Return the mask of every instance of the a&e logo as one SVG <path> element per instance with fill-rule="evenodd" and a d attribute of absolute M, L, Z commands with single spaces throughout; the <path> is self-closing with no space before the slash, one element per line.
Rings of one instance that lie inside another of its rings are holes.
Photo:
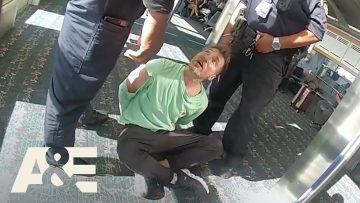
<path fill-rule="evenodd" d="M 48 151 L 52 150 L 52 148 L 46 147 L 34 147 L 28 149 L 23 160 L 12 188 L 11 193 L 25 193 L 29 185 L 34 184 L 43 184 L 43 174 L 49 171 L 50 166 L 46 157 Z M 65 177 L 56 173 L 52 173 L 50 180 L 53 185 L 57 186 L 61 186 L 65 183 L 61 181 L 67 178 L 71 178 L 75 174 L 85 174 L 87 175 L 96 174 L 96 165 L 74 165 L 74 157 L 92 158 L 97 157 L 97 147 L 66 147 L 61 150 L 62 157 L 59 153 L 55 153 L 53 159 L 57 161 L 61 161 L 65 164 L 61 168 L 65 173 Z M 84 193 L 97 193 L 97 182 L 85 181 L 77 181 L 75 184 L 80 191 Z M 41 173 L 33 173 L 33 169 L 36 163 L 40 172 Z"/>

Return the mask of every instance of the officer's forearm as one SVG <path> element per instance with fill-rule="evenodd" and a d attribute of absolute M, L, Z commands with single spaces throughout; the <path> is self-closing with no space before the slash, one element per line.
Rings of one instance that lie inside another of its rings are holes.
<path fill-rule="evenodd" d="M 144 52 L 144 54 L 151 58 L 151 57 L 159 51 L 162 45 L 164 40 L 165 30 L 167 25 L 167 21 L 169 14 L 166 14 L 158 12 L 153 11 L 149 11 L 149 15 L 146 19 L 144 23 L 141 36 L 141 40 L 140 51 Z"/>
<path fill-rule="evenodd" d="M 281 49 L 290 48 L 294 48 L 306 46 L 316 42 L 320 40 L 310 31 L 306 29 L 296 34 L 291 35 L 287 36 L 280 37 L 280 39 Z"/>
<path fill-rule="evenodd" d="M 233 39 L 234 26 L 230 23 L 228 23 L 224 31 L 222 36 L 221 36 L 219 44 L 225 45 L 229 46 Z"/>
<path fill-rule="evenodd" d="M 226 26 L 224 31 L 223 34 L 224 35 L 232 34 L 234 31 L 234 25 L 230 23 L 228 23 L 227 26 Z"/>

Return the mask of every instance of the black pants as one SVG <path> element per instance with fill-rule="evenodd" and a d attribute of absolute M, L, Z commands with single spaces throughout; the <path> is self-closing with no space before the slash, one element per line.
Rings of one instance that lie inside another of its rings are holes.
<path fill-rule="evenodd" d="M 137 173 L 151 179 L 155 179 L 166 185 L 169 185 L 173 177 L 173 171 L 205 163 L 220 156 L 223 151 L 221 141 L 214 137 L 192 134 L 187 134 L 164 131 L 156 132 L 140 127 L 132 125 L 126 125 L 124 129 L 119 136 L 117 149 L 120 160 L 129 167 L 128 168 Z M 171 168 L 166 168 L 158 162 L 165 159 L 168 160 Z"/>
<path fill-rule="evenodd" d="M 252 60 L 242 54 L 232 57 L 227 71 L 222 74 L 211 82 L 209 89 L 209 104 L 206 110 L 198 118 L 193 121 L 194 125 L 196 131 L 203 134 L 207 134 L 211 133 L 211 128 L 221 114 L 225 105 L 232 95 L 241 84 L 243 84 L 241 101 L 239 105 L 233 113 L 230 118 L 225 129 L 223 140 L 224 151 L 234 155 L 243 156 L 247 150 L 247 145 L 255 131 L 259 116 L 262 111 L 265 107 L 274 97 L 277 89 L 286 70 L 285 63 L 290 56 L 289 50 L 282 50 L 264 54 L 255 52 L 253 56 Z"/>
<path fill-rule="evenodd" d="M 95 97 L 97 93 L 114 67 L 116 62 L 129 35 L 133 21 L 141 15 L 145 9 L 141 0 L 110 0 L 106 1 L 92 0 L 70 0 L 67 5 L 64 20 L 58 40 L 55 47 L 53 74 L 47 97 L 44 127 L 44 133 L 45 145 L 51 147 L 47 154 L 48 162 L 55 165 L 62 165 L 66 163 L 68 155 L 63 153 L 63 147 L 73 147 L 75 140 L 75 130 L 77 122 L 80 116 L 88 107 L 91 100 Z M 122 27 L 111 23 L 104 20 L 104 16 L 109 16 L 117 18 L 125 19 L 129 21 L 129 27 Z M 56 162 L 53 157 L 55 153 L 60 153 L 62 158 Z M 106 2 L 112 6 L 106 6 Z M 109 15 L 115 12 L 117 15 Z"/>

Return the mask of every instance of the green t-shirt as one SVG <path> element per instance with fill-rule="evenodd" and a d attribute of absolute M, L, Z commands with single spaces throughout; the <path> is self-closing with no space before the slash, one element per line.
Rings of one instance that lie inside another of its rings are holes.
<path fill-rule="evenodd" d="M 152 130 L 166 130 L 170 131 L 174 130 L 176 124 L 186 124 L 190 122 L 202 113 L 207 106 L 208 102 L 204 87 L 202 85 L 202 89 L 200 93 L 194 96 L 187 96 L 183 75 L 185 65 L 166 59 L 155 59 L 147 63 L 145 67 L 149 76 L 148 80 L 135 92 L 133 93 L 128 92 L 126 81 L 125 79 L 119 86 L 119 99 L 121 114 L 118 120 L 120 124 L 133 124 Z"/>

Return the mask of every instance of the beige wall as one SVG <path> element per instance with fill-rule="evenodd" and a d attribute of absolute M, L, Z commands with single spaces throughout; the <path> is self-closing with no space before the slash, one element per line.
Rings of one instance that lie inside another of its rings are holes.
<path fill-rule="evenodd" d="M 17 1 L 15 0 L 3 0 L 3 5 L 0 7 L 2 7 L 1 12 L 0 31 L 0 37 L 2 37 L 14 24 L 17 12 Z"/>
<path fill-rule="evenodd" d="M 38 5 L 38 4 L 40 0 L 2 0 L 2 3 L 0 3 L 1 8 L 0 27 L 0 38 L 14 26 L 15 21 L 17 14 L 23 10 L 26 6 L 28 4 Z"/>

